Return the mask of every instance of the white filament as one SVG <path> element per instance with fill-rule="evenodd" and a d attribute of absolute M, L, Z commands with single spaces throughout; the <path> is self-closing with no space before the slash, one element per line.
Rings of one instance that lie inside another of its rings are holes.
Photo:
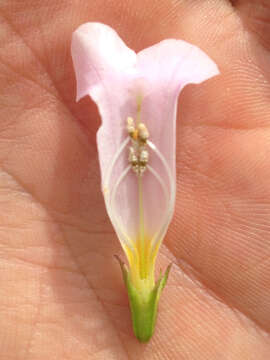
<path fill-rule="evenodd" d="M 168 164 L 166 160 L 162 154 L 155 145 L 155 144 L 150 141 L 146 141 L 149 146 L 156 154 L 162 163 L 166 171 L 167 175 L 169 179 L 170 187 L 170 192 L 171 194 L 168 206 L 168 211 L 166 214 L 165 213 L 163 226 L 161 228 L 157 233 L 154 238 L 152 244 L 152 250 L 153 252 L 158 241 L 164 237 L 168 226 L 171 220 L 173 213 L 174 206 L 174 202 L 176 191 L 174 179 Z"/>
<path fill-rule="evenodd" d="M 155 170 L 149 165 L 147 165 L 147 170 L 152 173 L 153 176 L 157 179 L 161 186 L 165 196 L 167 204 L 169 201 L 169 193 L 167 188 L 163 180 Z"/>
<path fill-rule="evenodd" d="M 113 214 L 114 221 L 119 225 L 119 228 L 123 228 L 123 226 L 121 226 L 121 222 L 115 211 L 113 211 L 114 208 L 115 208 L 115 204 L 116 194 L 119 186 L 126 176 L 131 169 L 131 165 L 128 165 L 121 174 L 117 181 L 114 185 L 112 189 L 111 196 L 108 203 L 108 206 L 112 211 L 111 214 Z M 128 244 L 131 249 L 135 249 L 134 248 L 133 244 L 130 239 L 126 234 L 126 237 L 124 239 L 124 243 L 128 243 Z"/>
<path fill-rule="evenodd" d="M 110 218 L 120 239 L 122 240 L 122 243 L 128 243 L 128 244 L 131 249 L 135 249 L 127 234 L 123 231 L 123 227 L 120 224 L 119 219 L 112 207 L 110 199 L 111 199 L 111 193 L 109 184 L 110 182 L 113 169 L 116 163 L 120 157 L 125 148 L 129 142 L 130 138 L 128 136 L 122 143 L 119 148 L 115 154 L 109 167 L 105 175 L 104 183 L 104 187 L 108 192 L 104 191 L 104 195 L 107 211 Z M 119 178 L 118 181 L 119 183 Z"/>
<path fill-rule="evenodd" d="M 108 187 L 110 179 L 110 178 L 112 174 L 113 169 L 117 161 L 124 149 L 127 145 L 129 143 L 130 139 L 128 136 L 122 143 L 119 148 L 115 154 L 115 155 L 112 160 L 111 164 L 108 169 L 104 178 L 104 182 L 105 188 Z"/>
<path fill-rule="evenodd" d="M 110 201 L 110 207 L 113 208 L 115 203 L 115 201 L 116 193 L 120 184 L 124 179 L 127 175 L 130 169 L 131 169 L 131 165 L 128 165 L 121 174 L 117 181 L 113 187 L 112 194 Z"/>

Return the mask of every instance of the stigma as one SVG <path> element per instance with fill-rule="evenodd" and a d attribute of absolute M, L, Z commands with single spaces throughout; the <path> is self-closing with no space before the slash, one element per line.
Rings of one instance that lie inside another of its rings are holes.
<path fill-rule="evenodd" d="M 147 128 L 145 124 L 141 122 L 136 126 L 132 117 L 127 117 L 127 131 L 129 136 L 131 140 L 131 145 L 129 148 L 129 153 L 128 160 L 132 168 L 136 175 L 141 176 L 146 170 L 149 159 L 149 154 L 147 148 L 147 141 L 149 137 L 149 133 Z"/>

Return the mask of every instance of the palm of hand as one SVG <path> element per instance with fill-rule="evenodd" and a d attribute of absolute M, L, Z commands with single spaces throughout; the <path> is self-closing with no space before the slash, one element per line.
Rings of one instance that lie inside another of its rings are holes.
<path fill-rule="evenodd" d="M 270 269 L 269 265 L 270 249 L 269 220 L 270 205 L 269 166 L 268 154 L 270 147 L 268 132 L 269 118 L 270 73 L 268 65 L 270 39 L 267 35 L 267 22 L 270 18 L 269 4 L 263 10 L 263 1 L 237 1 L 237 10 L 228 2 L 183 1 L 175 5 L 153 1 L 146 7 L 139 2 L 130 6 L 103 2 L 96 4 L 81 1 L 72 4 L 66 1 L 56 5 L 54 1 L 1 2 L 1 113 L 0 136 L 1 181 L 0 198 L 2 208 L 0 234 L 0 255 L 1 358 L 8 359 L 185 359 L 266 359 L 270 349 L 268 333 L 270 326 Z M 75 87 L 69 47 L 71 33 L 79 24 L 91 20 L 104 22 L 116 28 L 129 45 L 137 50 L 168 37 L 179 37 L 198 45 L 215 60 L 223 75 L 197 87 L 188 87 L 181 96 L 178 132 L 178 190 L 175 216 L 158 259 L 162 268 L 172 260 L 175 264 L 160 303 L 159 317 L 155 336 L 148 345 L 140 345 L 132 334 L 127 300 L 119 269 L 112 255 L 122 251 L 106 215 L 100 189 L 95 137 L 98 126 L 98 115 L 95 106 L 86 98 L 78 105 L 74 103 Z"/>

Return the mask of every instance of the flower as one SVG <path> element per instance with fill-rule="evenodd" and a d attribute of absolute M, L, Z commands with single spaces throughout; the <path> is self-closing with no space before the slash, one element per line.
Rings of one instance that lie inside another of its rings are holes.
<path fill-rule="evenodd" d="M 77 100 L 89 94 L 97 104 L 102 120 L 102 124 L 97 133 L 97 142 L 102 181 L 102 187 L 107 211 L 128 260 L 129 270 L 119 259 L 128 291 L 135 335 L 142 341 L 147 341 L 153 333 L 159 297 L 168 277 L 169 269 L 155 282 L 154 272 L 157 253 L 173 215 L 176 189 L 176 175 L 175 164 L 176 142 L 175 135 L 177 98 L 184 86 L 190 83 L 199 83 L 218 74 L 217 66 L 204 52 L 197 47 L 181 40 L 168 39 L 136 53 L 127 47 L 115 31 L 108 26 L 100 23 L 87 23 L 82 25 L 74 32 L 72 40 L 72 55 L 77 81 Z"/>

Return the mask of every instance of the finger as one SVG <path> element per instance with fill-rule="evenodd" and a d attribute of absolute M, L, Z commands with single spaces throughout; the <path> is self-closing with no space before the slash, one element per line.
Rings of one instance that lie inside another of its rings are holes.
<path fill-rule="evenodd" d="M 234 0 L 232 3 L 237 10 L 243 22 L 244 26 L 257 37 L 257 38 L 268 50 L 270 47 L 270 4 L 269 0 Z"/>

